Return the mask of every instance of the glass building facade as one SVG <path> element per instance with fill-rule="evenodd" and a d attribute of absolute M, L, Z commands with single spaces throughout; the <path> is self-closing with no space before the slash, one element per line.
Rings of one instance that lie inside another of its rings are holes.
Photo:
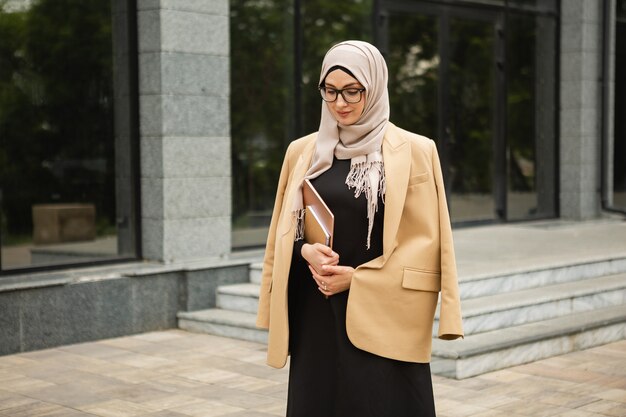
<path fill-rule="evenodd" d="M 233 247 L 263 245 L 274 199 L 274 190 L 286 145 L 293 139 L 318 130 L 321 101 L 316 90 L 322 58 L 330 45 L 345 39 L 361 39 L 375 43 L 387 59 L 390 76 L 391 121 L 404 128 L 436 140 L 442 161 L 452 219 L 457 224 L 469 224 L 551 218 L 557 216 L 557 109 L 558 5 L 556 1 L 442 1 L 350 0 L 345 2 L 290 0 L 259 2 L 236 0 L 231 2 L 232 74 L 233 89 L 245 90 L 246 100 L 231 100 L 233 157 Z"/>
<path fill-rule="evenodd" d="M 139 254 L 137 227 L 137 163 L 138 159 L 136 71 L 136 14 L 127 12 L 136 8 L 134 2 L 91 0 L 12 0 L 0 3 L 0 235 L 1 247 L 0 270 L 4 273 L 63 265 L 136 258 Z"/>
<path fill-rule="evenodd" d="M 173 246 L 185 241 L 182 230 L 196 230 L 191 220 L 181 229 L 182 221 L 202 217 L 203 231 L 210 231 L 217 216 L 210 210 L 219 205 L 219 215 L 232 221 L 218 231 L 230 238 L 208 236 L 193 243 L 196 258 L 215 240 L 234 250 L 264 247 L 284 151 L 292 140 L 317 130 L 322 103 L 317 90 L 320 65 L 329 46 L 346 39 L 361 39 L 377 44 L 388 62 L 392 123 L 436 140 L 442 162 L 452 219 L 456 226 L 558 218 L 563 209 L 563 162 L 562 125 L 571 122 L 560 115 L 564 67 L 562 45 L 563 2 L 555 0 L 266 0 L 232 0 L 218 11 L 230 20 L 225 35 L 216 34 L 217 46 L 175 44 L 176 36 L 160 39 L 142 34 L 137 9 L 147 17 L 166 9 L 184 24 L 194 16 L 184 4 L 127 0 L 7 0 L 0 5 L 0 275 L 71 265 L 139 259 L 170 260 L 189 252 L 185 247 L 174 255 L 159 255 L 169 234 L 180 233 Z M 603 61 L 614 82 L 607 83 L 605 157 L 593 168 L 604 175 L 603 209 L 625 211 L 626 203 L 626 0 L 601 1 L 610 13 L 599 17 L 610 24 Z M 217 158 L 211 167 L 194 170 L 180 157 L 186 144 L 202 145 L 202 159 L 218 144 L 202 142 L 204 136 L 219 137 L 219 148 L 231 156 L 227 164 Z M 199 209 L 175 202 L 180 195 L 203 192 L 205 184 L 213 184 L 215 197 L 199 201 L 206 206 Z M 205 113 L 174 114 L 182 100 L 195 109 L 198 103 L 217 103 L 219 115 L 200 120 Z M 145 67 L 159 68 L 159 76 L 138 73 L 142 52 Z M 219 5 L 197 3 L 198 14 L 211 15 Z M 163 113 L 160 126 L 150 118 L 159 107 Z M 178 186 L 197 178 L 192 192 Z M 163 19 L 165 30 L 175 33 L 178 27 Z M 199 126 L 187 130 L 180 125 L 191 121 Z M 210 78 L 213 68 L 228 75 Z M 195 75 L 205 73 L 201 89 Z M 205 134 L 206 127 L 214 128 L 218 133 Z M 172 121 L 164 122 L 166 108 Z M 152 29 L 147 19 L 143 31 Z M 231 190 L 220 190 L 230 181 Z"/>

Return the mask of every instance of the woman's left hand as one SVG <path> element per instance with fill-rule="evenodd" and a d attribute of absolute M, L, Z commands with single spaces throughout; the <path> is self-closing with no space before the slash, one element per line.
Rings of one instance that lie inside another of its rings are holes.
<path fill-rule="evenodd" d="M 319 275 L 309 264 L 309 268 L 318 286 L 318 288 L 324 295 L 329 296 L 348 290 L 351 284 L 352 276 L 354 272 L 354 268 L 348 266 L 334 265 L 326 265 L 322 266 L 323 273 L 328 274 L 329 275 Z"/>

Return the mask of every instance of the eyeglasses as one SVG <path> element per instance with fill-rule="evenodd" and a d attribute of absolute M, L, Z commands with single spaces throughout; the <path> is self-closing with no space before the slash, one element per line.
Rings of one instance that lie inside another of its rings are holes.
<path fill-rule="evenodd" d="M 328 87 L 323 86 L 319 87 L 322 99 L 327 102 L 335 102 L 340 93 L 346 103 L 354 104 L 360 102 L 362 98 L 362 93 L 367 90 L 364 88 L 349 88 L 340 90 Z"/>

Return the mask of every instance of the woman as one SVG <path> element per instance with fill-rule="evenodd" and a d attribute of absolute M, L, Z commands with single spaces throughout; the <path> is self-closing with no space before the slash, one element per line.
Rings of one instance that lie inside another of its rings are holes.
<path fill-rule="evenodd" d="M 323 60 L 319 86 L 323 101 L 319 132 L 291 142 L 287 151 L 280 176 L 264 261 L 257 325 L 269 329 L 268 365 L 282 368 L 291 354 L 287 417 L 414 417 L 435 415 L 429 363 L 431 350 L 433 321 L 439 293 L 441 297 L 439 338 L 454 339 L 463 336 L 452 236 L 439 161 L 434 142 L 390 124 L 386 64 L 380 52 L 372 45 L 359 41 L 347 41 L 333 46 Z M 304 179 L 310 179 L 335 216 L 333 248 L 318 244 L 304 244 L 302 238 L 303 213 L 302 184 Z"/>

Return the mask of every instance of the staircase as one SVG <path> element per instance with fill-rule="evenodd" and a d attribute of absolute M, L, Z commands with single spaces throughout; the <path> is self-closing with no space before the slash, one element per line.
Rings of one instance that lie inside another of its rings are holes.
<path fill-rule="evenodd" d="M 433 340 L 433 357 L 431 368 L 434 374 L 461 379 L 504 368 L 619 340 L 626 338 L 626 257 L 601 259 L 506 273 L 461 278 L 459 282 L 464 320 L 465 339 L 452 341 Z M 252 264 L 250 268 L 251 283 L 221 286 L 217 291 L 217 309 L 178 313 L 179 327 L 183 329 L 266 343 L 268 333 L 255 327 L 261 269 L 261 264 Z M 434 332 L 435 337 L 437 330 L 437 314 Z"/>

